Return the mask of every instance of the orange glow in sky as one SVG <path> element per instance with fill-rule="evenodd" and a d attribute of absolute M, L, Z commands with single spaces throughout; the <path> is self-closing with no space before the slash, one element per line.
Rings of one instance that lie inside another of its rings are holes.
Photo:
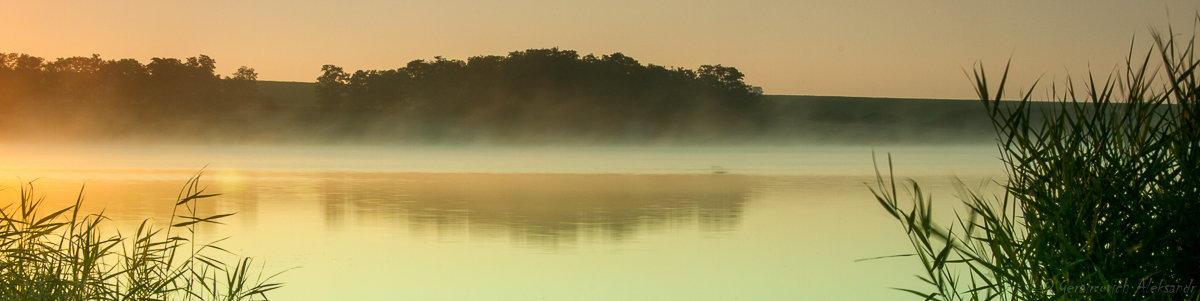
<path fill-rule="evenodd" d="M 1178 32 L 1191 32 L 1200 3 L 1192 0 L 1115 1 L 902 1 L 880 0 L 848 1 L 628 1 L 558 1 L 536 0 L 490 1 L 290 1 L 36 1 L 7 3 L 0 24 L 0 52 L 20 52 L 50 59 L 99 53 L 106 58 L 134 58 L 146 62 L 152 57 L 187 57 L 205 53 L 217 60 L 219 73 L 228 74 L 243 65 L 256 68 L 262 80 L 314 81 L 322 64 L 335 64 L 350 69 L 393 69 L 413 60 L 441 56 L 456 59 L 534 48 L 556 47 L 598 54 L 622 52 L 644 63 L 691 68 L 704 64 L 735 66 L 747 74 L 746 81 L 770 94 L 792 94 L 939 98 L 973 98 L 973 93 L 963 71 L 979 60 L 998 70 L 1009 57 L 1013 60 L 1015 85 L 1027 85 L 1040 75 L 1053 81 L 1091 69 L 1105 74 L 1123 60 L 1136 33 L 1141 50 L 1150 44 L 1148 28 L 1173 24 Z"/>

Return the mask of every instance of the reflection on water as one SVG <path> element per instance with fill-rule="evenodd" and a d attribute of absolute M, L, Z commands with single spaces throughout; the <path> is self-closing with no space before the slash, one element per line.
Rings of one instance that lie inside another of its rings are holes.
<path fill-rule="evenodd" d="M 748 197 L 749 187 L 744 177 L 732 175 L 654 175 L 440 174 L 397 175 L 355 180 L 344 174 L 340 177 L 329 175 L 320 183 L 321 205 L 328 228 L 343 228 L 348 220 L 360 219 L 405 221 L 413 235 L 458 235 L 483 236 L 508 235 L 514 241 L 531 245 L 551 247 L 587 239 L 621 242 L 642 232 L 667 227 L 697 227 L 705 231 L 729 231 L 736 228 Z"/>
<path fill-rule="evenodd" d="M 747 176 L 724 174 L 670 175 L 566 174 L 456 174 L 325 172 L 308 173 L 218 170 L 207 172 L 202 178 L 210 191 L 223 194 L 221 202 L 200 202 L 198 210 L 202 215 L 237 211 L 235 218 L 248 225 L 258 224 L 261 207 L 311 208 L 320 213 L 326 231 L 338 232 L 357 229 L 362 222 L 375 221 L 393 227 L 403 227 L 412 236 L 485 238 L 501 236 L 523 246 L 553 249 L 583 241 L 617 243 L 636 238 L 641 232 L 685 228 L 714 233 L 735 231 L 750 197 L 751 185 Z M 32 181 L 38 193 L 46 194 L 51 206 L 67 206 L 85 185 L 85 210 L 96 212 L 103 210 L 114 219 L 132 221 L 153 217 L 161 224 L 168 218 L 171 203 L 181 184 L 189 175 L 184 171 L 160 171 L 158 176 L 177 180 L 146 180 L 146 174 L 113 173 L 99 179 L 41 178 Z M 21 179 L 9 176 L 2 185 L 15 188 Z M 4 200 L 15 199 L 17 191 L 11 190 Z"/>

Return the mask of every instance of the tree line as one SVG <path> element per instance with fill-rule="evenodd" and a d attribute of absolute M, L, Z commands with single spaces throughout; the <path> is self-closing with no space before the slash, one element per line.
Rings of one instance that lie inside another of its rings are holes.
<path fill-rule="evenodd" d="M 346 71 L 336 65 L 322 65 L 313 93 L 319 101 L 315 106 L 278 105 L 284 99 L 274 99 L 259 92 L 255 69 L 243 66 L 228 76 L 217 75 L 215 59 L 205 55 L 186 58 L 154 58 L 145 64 L 134 59 L 104 59 L 99 55 L 70 57 L 51 60 L 25 54 L 0 53 L 0 105 L 22 117 L 0 122 L 10 132 L 42 128 L 73 130 L 89 135 L 106 136 L 207 136 L 276 137 L 302 136 L 324 140 L 369 139 L 399 142 L 447 142 L 484 139 L 498 141 L 537 141 L 563 139 L 611 141 L 620 140 L 684 139 L 697 140 L 740 137 L 764 127 L 762 90 L 744 83 L 744 74 L 733 67 L 705 64 L 694 70 L 643 63 L 622 53 L 581 55 L 574 51 L 551 48 L 509 52 L 506 56 L 474 56 L 464 61 L 437 57 L 431 60 L 415 60 L 395 69 Z"/>
<path fill-rule="evenodd" d="M 170 58 L 153 58 L 146 65 L 134 59 L 104 59 L 99 55 L 70 57 L 50 60 L 26 54 L 0 53 L 0 105 L 13 114 L 4 120 L 26 127 L 53 128 L 76 124 L 87 129 L 67 129 L 99 134 L 140 134 L 195 125 L 210 124 L 212 128 L 219 128 L 218 124 L 237 120 L 249 111 L 255 111 L 271 105 L 257 93 L 257 74 L 253 68 L 242 66 L 228 76 L 217 75 L 215 60 L 205 54 L 184 59 Z"/>

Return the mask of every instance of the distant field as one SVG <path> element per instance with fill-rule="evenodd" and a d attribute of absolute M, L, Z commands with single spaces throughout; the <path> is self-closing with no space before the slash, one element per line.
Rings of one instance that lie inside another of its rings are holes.
<path fill-rule="evenodd" d="M 777 139 L 787 140 L 791 137 L 803 137 L 828 141 L 864 141 L 902 143 L 909 142 L 968 142 L 990 142 L 993 136 L 992 126 L 981 103 L 976 100 L 912 99 L 821 96 L 768 95 L 767 100 L 777 106 L 772 117 L 774 129 L 781 134 Z"/>

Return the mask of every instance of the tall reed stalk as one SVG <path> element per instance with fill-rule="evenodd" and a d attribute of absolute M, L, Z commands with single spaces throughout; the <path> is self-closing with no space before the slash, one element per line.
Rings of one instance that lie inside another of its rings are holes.
<path fill-rule="evenodd" d="M 998 134 L 998 146 L 1008 175 L 1004 195 L 991 197 L 968 191 L 962 198 L 968 210 L 948 226 L 936 223 L 929 200 L 916 182 L 909 182 L 913 204 L 901 207 L 889 156 L 889 176 L 877 172 L 877 184 L 871 188 L 881 206 L 901 223 L 925 269 L 919 277 L 930 287 L 900 289 L 931 300 L 1200 300 L 1200 191 L 1200 86 L 1194 34 L 1190 39 L 1178 38 L 1172 30 L 1152 34 L 1156 45 L 1139 60 L 1135 60 L 1132 45 L 1124 69 L 1102 80 L 1091 76 L 1081 83 L 1068 79 L 1063 87 L 1052 86 L 1053 108 L 1033 110 L 1029 89 L 1018 101 L 1003 101 L 1008 65 L 994 91 L 983 67 L 974 69 L 975 89 Z"/>
<path fill-rule="evenodd" d="M 143 221 L 132 234 L 109 234 L 102 230 L 110 220 L 103 213 L 87 214 L 79 212 L 83 201 L 82 189 L 73 205 L 43 214 L 43 199 L 35 196 L 32 182 L 20 187 L 20 202 L 0 208 L 0 300 L 267 300 L 267 293 L 280 287 L 281 283 L 269 281 L 278 274 L 264 275 L 257 270 L 250 258 L 240 258 L 217 245 L 220 240 L 205 243 L 197 241 L 198 225 L 217 224 L 232 213 L 204 216 L 196 214 L 199 202 L 208 202 L 216 194 L 204 194 L 197 174 L 188 180 L 175 203 L 168 227 L 156 228 L 150 220 Z M 231 265 L 225 262 L 228 258 L 235 258 Z"/>

